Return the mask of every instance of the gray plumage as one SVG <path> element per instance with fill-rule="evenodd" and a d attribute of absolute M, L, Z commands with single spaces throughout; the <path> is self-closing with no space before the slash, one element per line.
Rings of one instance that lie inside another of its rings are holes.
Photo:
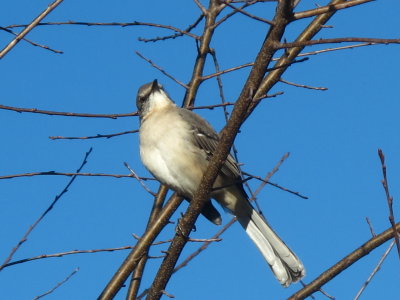
<path fill-rule="evenodd" d="M 207 168 L 209 160 L 216 149 L 219 139 L 218 135 L 207 121 L 191 111 L 176 106 L 156 80 L 144 85 L 139 89 L 136 101 L 139 112 L 141 125 L 139 133 L 140 141 L 140 153 L 143 163 L 156 179 L 182 195 L 190 201 L 193 197 Z M 227 210 L 236 216 L 239 222 L 265 258 L 280 283 L 285 286 L 297 281 L 305 275 L 305 271 L 301 262 L 272 229 L 264 219 L 251 205 L 241 183 L 240 172 L 237 163 L 233 157 L 229 155 L 214 184 L 210 197 L 214 199 Z M 221 224 L 221 216 L 209 199 L 202 212 L 205 217 L 216 224 Z"/>

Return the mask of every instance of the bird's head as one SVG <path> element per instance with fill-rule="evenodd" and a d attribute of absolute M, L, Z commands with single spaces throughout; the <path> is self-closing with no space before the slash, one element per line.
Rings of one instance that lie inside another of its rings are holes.
<path fill-rule="evenodd" d="M 169 105 L 173 104 L 172 100 L 170 99 L 168 95 L 163 88 L 161 84 L 159 84 L 157 80 L 152 81 L 152 82 L 145 84 L 139 88 L 136 99 L 136 103 L 140 117 L 143 118 L 150 112 L 154 109 L 160 108 Z"/>

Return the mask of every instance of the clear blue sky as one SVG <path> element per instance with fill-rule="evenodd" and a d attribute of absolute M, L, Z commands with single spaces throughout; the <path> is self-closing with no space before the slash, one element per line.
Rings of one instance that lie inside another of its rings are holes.
<path fill-rule="evenodd" d="M 280 84 L 272 92 L 284 91 L 283 95 L 263 102 L 246 122 L 236 140 L 240 160 L 245 171 L 264 177 L 287 151 L 291 155 L 271 180 L 310 197 L 306 201 L 267 185 L 257 199 L 269 222 L 302 259 L 307 269 L 306 283 L 372 237 L 364 217 L 369 217 L 377 233 L 389 227 L 386 198 L 380 182 L 382 175 L 376 149 L 382 148 L 386 155 L 390 188 L 394 201 L 395 214 L 400 220 L 400 165 L 398 69 L 398 45 L 378 45 L 311 56 L 307 62 L 294 64 L 283 78 L 300 84 L 327 87 L 327 91 L 308 90 Z M 146 27 L 92 27 L 67 25 L 36 27 L 27 37 L 36 42 L 65 52 L 59 55 L 21 41 L 1 62 L 1 105 L 59 111 L 90 113 L 125 113 L 135 111 L 135 94 L 140 85 L 158 78 L 179 105 L 185 90 L 134 54 L 138 50 L 184 83 L 189 81 L 195 57 L 195 43 L 187 37 L 155 43 L 142 43 L 136 39 L 168 35 L 170 31 Z M 114 120 L 49 116 L 0 110 L 1 127 L 0 175 L 45 171 L 75 172 L 89 148 L 94 147 L 83 172 L 129 174 L 122 162 L 128 162 L 140 176 L 150 176 L 139 160 L 137 135 L 131 134 L 109 139 L 74 140 L 50 140 L 48 136 L 86 136 L 115 133 L 139 128 L 136 116 Z M 142 235 L 153 200 L 134 179 L 79 177 L 51 212 L 39 225 L 13 258 L 18 259 L 79 249 L 96 249 L 118 247 L 134 244 L 131 233 Z M 285 290 L 277 283 L 263 259 L 239 225 L 235 224 L 223 237 L 223 241 L 212 245 L 188 266 L 174 275 L 166 290 L 178 299 L 284 299 L 300 288 L 299 283 Z M 82 254 L 40 260 L 9 267 L 0 272 L 0 299 L 31 299 L 47 291 L 79 266 L 79 272 L 47 298 L 52 299 L 95 299 L 129 252 L 121 251 L 110 253 Z M 132 22 L 137 21 L 160 23 L 186 28 L 200 13 L 193 1 L 64 1 L 44 21 Z M 67 177 L 41 176 L 0 181 L 0 259 L 2 263 L 24 233 L 69 181 Z M 337 13 L 318 37 L 367 37 L 398 38 L 400 2 L 395 0 L 378 1 Z M 253 61 L 269 27 L 239 15 L 217 30 L 213 44 L 223 69 Z M 338 299 L 352 299 L 387 248 L 385 244 L 323 288 Z M 399 260 L 394 249 L 361 299 L 399 299 Z M 0 13 L 0 26 L 29 23 L 48 5 L 49 1 L 3 1 Z M 236 100 L 249 68 L 223 76 L 225 95 L 228 101 Z M 211 79 L 201 87 L 195 104 L 204 105 L 219 102 L 217 83 Z M 209 238 L 219 229 L 200 217 L 193 238 Z M 197 111 L 219 130 L 225 125 L 222 110 Z M 272 2 L 250 9 L 259 16 L 270 18 L 275 9 Z M 150 261 L 142 287 L 147 288 L 160 261 Z M 290 26 L 285 36 L 290 41 L 308 20 Z M 3 48 L 12 38 L 10 34 L 0 31 L 0 44 Z M 162 234 L 160 241 L 170 238 L 175 230 L 171 224 Z M 183 258 L 199 247 L 191 243 L 184 251 Z M 298 9 L 312 9 L 314 1 L 305 1 Z M 158 256 L 167 246 L 156 246 L 150 252 Z M 214 72 L 211 60 L 207 62 L 206 75 Z M 155 192 L 159 185 L 150 181 L 149 186 Z M 126 288 L 115 298 L 124 300 Z M 230 220 L 230 215 L 223 214 L 224 224 Z M 251 180 L 252 189 L 256 189 L 259 183 Z M 177 212 L 185 212 L 186 203 Z M 327 299 L 319 294 L 315 299 Z M 305 51 L 325 48 L 313 47 Z M 201 26 L 193 32 L 200 33 Z"/>

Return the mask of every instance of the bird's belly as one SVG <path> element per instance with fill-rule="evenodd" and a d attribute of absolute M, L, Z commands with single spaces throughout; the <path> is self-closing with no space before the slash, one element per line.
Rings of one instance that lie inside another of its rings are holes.
<path fill-rule="evenodd" d="M 143 163 L 146 167 L 159 181 L 185 196 L 191 198 L 199 186 L 203 173 L 208 164 L 205 154 L 200 151 L 190 143 L 190 132 L 185 123 L 181 122 L 167 122 L 168 120 L 154 119 L 162 122 L 158 124 L 142 124 L 140 132 L 140 153 Z M 155 133 L 154 127 L 158 129 Z"/>

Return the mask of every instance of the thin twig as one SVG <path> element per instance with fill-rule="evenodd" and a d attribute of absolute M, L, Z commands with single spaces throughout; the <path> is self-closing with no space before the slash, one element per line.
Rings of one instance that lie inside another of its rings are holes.
<path fill-rule="evenodd" d="M 366 222 L 367 222 L 372 236 L 375 237 L 376 235 L 376 234 L 373 227 L 371 222 L 369 218 L 367 216 L 366 218 Z"/>
<path fill-rule="evenodd" d="M 156 193 L 155 193 L 148 188 L 144 182 L 134 171 L 129 165 L 127 162 L 124 162 L 125 167 L 130 171 L 133 176 L 148 193 L 155 197 L 156 195 Z"/>
<path fill-rule="evenodd" d="M 46 292 L 40 295 L 35 297 L 33 300 L 36 300 L 48 295 L 52 293 L 58 288 L 66 282 L 74 275 L 79 271 L 79 268 L 76 268 L 75 270 L 64 279 L 60 282 L 56 284 L 53 288 Z"/>
<path fill-rule="evenodd" d="M 255 20 L 260 21 L 269 25 L 273 25 L 275 24 L 271 21 L 266 19 L 264 19 L 255 15 L 251 14 L 248 12 L 247 12 L 241 8 L 236 7 L 233 5 L 227 2 L 224 2 L 226 5 L 233 9 L 250 18 Z"/>
<path fill-rule="evenodd" d="M 252 195 L 252 197 L 248 200 L 250 201 L 254 201 L 260 214 L 263 215 L 261 208 L 256 200 L 256 199 L 258 195 L 268 182 L 271 177 L 279 170 L 279 168 L 289 156 L 289 152 L 286 152 L 279 161 L 271 171 L 267 173 L 266 177 L 264 178 L 256 190 Z"/>
<path fill-rule="evenodd" d="M 320 288 L 318 291 L 328 298 L 332 300 L 335 300 L 336 298 L 328 294 L 324 290 Z"/>
<path fill-rule="evenodd" d="M 42 114 L 51 115 L 63 116 L 74 117 L 84 117 L 103 118 L 107 118 L 116 119 L 121 117 L 125 117 L 138 116 L 138 113 L 136 112 L 121 114 L 92 114 L 82 113 L 62 112 L 52 111 L 36 109 L 37 108 L 20 108 L 3 105 L 0 104 L 0 109 L 15 111 L 16 112 L 21 113 L 25 112 Z"/>
<path fill-rule="evenodd" d="M 234 71 L 247 67 L 254 66 L 254 63 L 247 63 L 242 65 L 228 69 L 218 72 L 208 75 L 203 76 L 202 75 L 201 80 L 207 80 L 214 77 L 230 72 Z M 308 60 L 308 58 L 306 56 L 305 58 L 294 60 L 291 62 L 287 64 L 278 66 L 277 67 L 269 68 L 265 71 L 268 72 L 282 68 L 286 68 L 291 65 L 295 63 L 300 63 Z M 276 59 L 271 59 L 274 60 L 278 60 Z"/>
<path fill-rule="evenodd" d="M 230 18 L 239 12 L 239 10 L 237 9 L 235 9 L 218 20 L 214 25 L 215 29 L 217 27 L 228 20 Z M 241 6 L 238 8 L 242 10 L 246 8 L 251 5 L 255 4 L 258 1 L 245 1 L 245 3 Z M 229 2 L 233 3 L 235 2 L 231 1 Z"/>
<path fill-rule="evenodd" d="M 22 40 L 34 46 L 42 48 L 58 54 L 63 54 L 63 51 L 58 50 L 51 48 L 48 46 L 39 44 L 30 40 L 26 38 L 22 38 Z M 0 30 L 6 31 L 7 32 L 15 36 L 18 36 L 18 34 L 11 30 L 7 28 L 3 27 L 0 26 Z"/>
<path fill-rule="evenodd" d="M 360 47 L 375 45 L 378 45 L 375 43 L 362 43 L 360 44 L 343 46 L 339 47 L 330 48 L 319 50 L 303 53 L 299 54 L 298 57 L 302 57 L 315 55 L 323 53 L 336 51 L 341 50 L 350 49 Z M 202 79 L 204 80 L 234 71 L 244 68 L 253 66 L 254 63 L 247 63 L 238 66 L 227 69 L 217 72 L 213 74 L 203 76 Z M 279 59 L 277 58 L 273 58 L 273 61 L 277 61 Z"/>
<path fill-rule="evenodd" d="M 159 66 L 154 63 L 154 62 L 147 58 L 137 51 L 134 52 L 138 55 L 138 56 L 146 61 L 166 76 L 174 81 L 186 89 L 188 89 L 188 86 L 182 82 L 177 79 L 173 76 L 169 74 Z"/>
<path fill-rule="evenodd" d="M 188 242 L 200 243 L 204 243 L 219 242 L 223 240 L 220 238 L 216 238 L 200 239 L 188 238 Z M 166 243 L 171 243 L 172 239 L 167 239 L 169 240 L 153 242 L 151 245 L 153 246 L 157 245 L 168 244 Z M 132 235 L 136 240 L 140 240 L 142 238 L 136 234 L 132 234 Z"/>
<path fill-rule="evenodd" d="M 266 182 L 266 183 L 271 185 L 277 188 L 290 193 L 299 197 L 303 199 L 308 199 L 308 197 L 303 195 L 298 192 L 288 189 L 270 181 Z M 250 177 L 258 180 L 261 181 L 265 182 L 265 180 L 259 176 L 253 175 L 247 172 L 244 172 L 243 170 L 243 174 Z"/>
<path fill-rule="evenodd" d="M 360 42 L 366 43 L 385 44 L 400 44 L 400 39 L 394 39 L 372 38 L 352 37 L 348 37 L 346 38 L 333 38 L 313 40 L 293 42 L 289 43 L 284 43 L 278 44 L 276 45 L 277 49 L 279 49 L 301 47 L 316 45 L 325 44 L 337 43 Z"/>
<path fill-rule="evenodd" d="M 136 22 L 138 21 L 130 22 L 90 22 L 74 21 L 70 21 L 62 22 L 46 22 L 38 23 L 37 26 L 68 25 L 96 26 L 114 26 L 118 27 L 141 26 L 146 26 L 166 29 L 174 31 L 193 38 L 197 40 L 199 39 L 199 37 L 189 32 L 186 32 L 178 28 L 168 25 L 159 24 L 146 22 Z M 26 27 L 29 25 L 21 24 L 10 25 L 4 28 L 11 28 Z"/>
<path fill-rule="evenodd" d="M 134 178 L 134 176 L 132 175 L 115 174 L 97 173 L 70 173 L 60 172 L 50 171 L 46 171 L 44 172 L 37 172 L 27 173 L 8 175 L 0 176 L 0 180 L 5 179 L 9 179 L 25 177 L 40 176 L 48 176 L 46 175 L 53 176 L 66 176 L 71 177 L 78 176 L 99 177 L 104 177 L 125 178 Z M 155 180 L 154 178 L 146 177 L 140 177 L 141 180 Z"/>
<path fill-rule="evenodd" d="M 162 37 L 158 37 L 149 39 L 139 37 L 138 40 L 142 42 L 155 42 L 170 39 L 174 39 L 178 37 L 180 37 L 184 35 L 184 33 L 188 33 L 192 30 L 201 22 L 204 17 L 204 15 L 200 15 L 198 19 L 192 24 L 187 27 L 186 29 L 182 30 L 183 31 L 172 35 Z"/>
<path fill-rule="evenodd" d="M 57 253 L 51 254 L 44 254 L 32 257 L 14 261 L 10 262 L 4 266 L 4 268 L 19 264 L 36 260 L 51 258 L 56 258 L 65 256 L 69 255 L 82 254 L 92 253 L 109 252 L 117 251 L 126 250 L 132 249 L 135 246 L 125 246 L 121 247 L 109 248 L 102 249 L 80 250 L 74 250 Z"/>
<path fill-rule="evenodd" d="M 139 130 L 129 130 L 131 131 L 127 131 L 111 134 L 98 134 L 94 136 L 75 137 L 54 136 L 49 136 L 49 139 L 54 140 L 64 139 L 67 140 L 82 140 L 100 138 L 110 138 L 127 134 L 130 134 L 139 132 Z"/>
<path fill-rule="evenodd" d="M 175 298 L 175 296 L 171 294 L 164 290 L 160 290 L 162 291 L 160 292 L 169 298 Z"/>
<path fill-rule="evenodd" d="M 289 152 L 288 152 L 284 154 L 279 161 L 275 166 L 267 175 L 262 181 L 262 182 L 257 189 L 254 194 L 253 198 L 250 199 L 250 201 L 255 200 L 255 198 L 261 191 L 264 187 L 269 181 L 269 180 L 279 169 L 279 168 L 289 156 Z"/>
<path fill-rule="evenodd" d="M 36 26 L 37 26 L 40 21 L 45 17 L 60 4 L 63 0 L 56 0 L 51 4 L 37 17 L 20 33 L 5 47 L 0 51 L 0 59 L 2 59 L 18 42 L 22 39 Z"/>
<path fill-rule="evenodd" d="M 328 5 L 305 11 L 295 13 L 293 17 L 293 20 L 298 20 L 304 18 L 312 17 L 318 15 L 328 12 L 344 9 L 351 7 L 369 2 L 373 1 L 375 0 L 353 0 L 351 1 L 347 1 L 343 3 L 333 4 Z"/>
<path fill-rule="evenodd" d="M 381 163 L 382 170 L 383 176 L 383 180 L 381 181 L 384 188 L 388 205 L 389 209 L 389 220 L 394 232 L 394 238 L 396 242 L 397 250 L 399 258 L 400 258 L 400 246 L 399 235 L 396 230 L 396 226 L 393 209 L 393 197 L 390 195 L 388 183 L 387 176 L 385 161 L 385 157 L 382 150 L 378 148 L 378 153 Z"/>
<path fill-rule="evenodd" d="M 8 264 L 23 243 L 27 241 L 29 235 L 45 216 L 52 210 L 55 205 L 64 194 L 68 192 L 68 190 L 71 185 L 75 180 L 77 177 L 75 174 L 69 181 L 60 194 L 58 194 L 49 206 L 32 225 L 31 225 L 23 236 L 17 244 L 11 251 L 7 258 L 6 259 L 0 267 L 0 271 L 3 269 L 6 264 Z M 87 159 L 92 151 L 92 148 L 88 149 L 90 150 L 85 154 L 83 161 L 78 169 L 77 168 L 77 173 L 79 173 L 86 164 L 87 163 Z"/>
<path fill-rule="evenodd" d="M 297 87 L 309 89 L 316 90 L 325 91 L 329 89 L 325 87 L 315 87 L 307 85 L 299 84 L 287 81 L 282 78 L 279 81 L 283 83 Z"/>
<path fill-rule="evenodd" d="M 209 13 L 208 12 L 205 7 L 201 4 L 199 0 L 194 0 L 194 1 L 201 11 L 204 16 L 205 16 Z"/>
<path fill-rule="evenodd" d="M 358 300 L 361 295 L 371 281 L 372 279 L 375 275 L 380 269 L 383 263 L 387 256 L 390 252 L 395 244 L 395 241 L 393 240 L 387 249 L 370 275 L 364 283 L 356 295 L 353 300 Z"/>
<path fill-rule="evenodd" d="M 361 44 L 350 45 L 337 47 L 329 48 L 302 53 L 298 55 L 298 57 L 307 56 L 317 55 L 323 53 L 336 51 L 350 49 L 367 46 L 377 45 L 379 44 L 373 43 L 359 43 Z"/>

